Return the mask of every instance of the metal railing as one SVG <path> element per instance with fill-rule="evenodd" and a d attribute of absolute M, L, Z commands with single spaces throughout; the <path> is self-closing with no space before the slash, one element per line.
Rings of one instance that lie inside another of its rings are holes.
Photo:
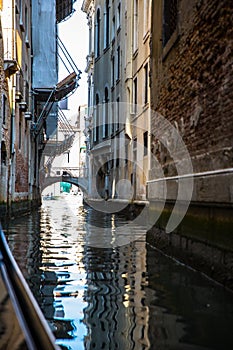
<path fill-rule="evenodd" d="M 76 75 L 76 89 L 79 85 L 77 84 L 81 77 L 81 73 L 83 73 L 79 69 L 68 51 L 65 46 L 61 39 L 57 36 L 58 55 L 59 58 L 62 63 L 69 74 L 75 73 Z M 75 89 L 71 91 L 73 92 L 72 93 L 76 90 Z"/>

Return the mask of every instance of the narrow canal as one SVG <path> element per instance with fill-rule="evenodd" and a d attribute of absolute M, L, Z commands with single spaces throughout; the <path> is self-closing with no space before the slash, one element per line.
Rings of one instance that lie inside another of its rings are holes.
<path fill-rule="evenodd" d="M 146 243 L 144 228 L 131 227 L 134 233 L 134 239 L 125 230 L 125 219 L 119 215 L 98 213 L 90 208 L 83 207 L 77 196 L 67 195 L 60 199 L 44 201 L 40 211 L 11 221 L 4 228 L 9 245 L 45 316 L 61 348 L 70 350 L 93 349 L 125 350 L 132 349 L 138 350 L 149 349 L 158 350 L 171 349 L 176 350 L 219 349 L 224 350 L 233 349 L 233 295 L 196 272 L 163 255 Z M 122 244 L 114 244 L 114 235 L 117 227 L 121 227 L 126 239 Z M 100 234 L 102 243 L 106 241 L 106 245 L 98 246 Z"/>

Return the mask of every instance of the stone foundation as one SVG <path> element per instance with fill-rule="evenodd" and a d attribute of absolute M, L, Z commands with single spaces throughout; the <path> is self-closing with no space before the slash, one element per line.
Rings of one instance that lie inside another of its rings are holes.
<path fill-rule="evenodd" d="M 147 242 L 170 256 L 176 258 L 183 263 L 205 274 L 216 281 L 233 290 L 233 221 L 232 208 L 210 204 L 203 205 L 196 203 L 192 203 L 184 219 L 174 232 L 170 233 L 165 232 L 166 224 L 173 208 L 173 203 L 167 203 L 162 214 L 156 224 L 154 224 L 147 234 Z M 153 219 L 157 213 L 157 207 L 156 202 L 152 202 L 149 207 L 148 213 L 150 222 L 153 223 Z"/>

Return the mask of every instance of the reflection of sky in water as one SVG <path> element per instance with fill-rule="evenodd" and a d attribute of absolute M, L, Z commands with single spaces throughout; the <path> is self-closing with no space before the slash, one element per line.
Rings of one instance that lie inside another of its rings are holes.
<path fill-rule="evenodd" d="M 58 329 L 59 321 L 66 320 L 70 321 L 70 331 L 68 328 L 66 336 L 70 339 L 65 339 L 59 340 L 59 335 L 57 343 L 68 347 L 73 346 L 77 349 L 84 349 L 84 337 L 87 333 L 86 326 L 82 323 L 83 315 L 83 308 L 87 305 L 83 299 L 86 282 L 86 272 L 82 262 L 84 249 L 83 242 L 80 242 L 80 238 L 85 234 L 80 223 L 77 219 L 77 213 L 79 209 L 79 203 L 71 202 L 69 204 L 65 196 L 62 207 L 58 201 L 48 201 L 44 203 L 42 211 L 41 249 L 42 251 L 42 264 L 41 268 L 44 272 L 46 284 L 46 272 L 51 272 L 56 274 L 56 285 L 52 291 L 54 300 L 53 304 L 54 314 L 52 317 L 55 321 L 54 327 Z M 69 197 L 75 199 L 78 197 Z"/>

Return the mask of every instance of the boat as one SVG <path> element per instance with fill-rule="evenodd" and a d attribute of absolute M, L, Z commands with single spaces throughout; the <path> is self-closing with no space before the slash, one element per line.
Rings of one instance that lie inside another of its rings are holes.
<path fill-rule="evenodd" d="M 3 231 L 0 226 L 0 322 L 0 330 L 1 334 L 0 341 L 0 348 L 8 349 L 12 350 L 17 349 L 42 350 L 60 350 L 60 348 L 55 342 L 55 338 L 27 283 L 22 274 L 10 250 Z"/>
<path fill-rule="evenodd" d="M 44 200 L 54 200 L 57 198 L 51 194 L 52 195 L 48 194 L 46 195 L 45 195 L 41 198 Z"/>

